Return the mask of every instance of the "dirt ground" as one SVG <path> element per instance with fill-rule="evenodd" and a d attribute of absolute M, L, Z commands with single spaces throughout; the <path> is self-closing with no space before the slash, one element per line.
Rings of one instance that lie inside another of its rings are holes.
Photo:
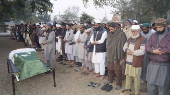
<path fill-rule="evenodd" d="M 73 69 L 76 67 L 70 68 L 66 68 L 66 66 L 61 65 L 56 62 L 56 82 L 57 86 L 55 87 L 53 87 L 53 81 L 52 74 L 44 74 L 38 75 L 28 79 L 18 82 L 16 82 L 16 95 L 119 95 L 119 94 L 124 88 L 125 81 L 123 81 L 123 86 L 121 90 L 114 90 L 116 84 L 112 83 L 113 87 L 113 89 L 109 92 L 108 92 L 101 90 L 101 88 L 104 84 L 105 81 L 107 81 L 107 77 L 105 77 L 105 80 L 101 81 L 97 78 L 93 77 L 92 74 L 87 75 L 85 76 L 80 73 L 82 72 L 75 72 Z M 10 37 L 0 37 L 0 82 L 0 95 L 12 95 L 11 75 L 7 73 L 6 59 L 8 58 L 8 54 L 13 50 L 18 48 L 22 48 L 24 47 L 22 42 L 19 42 L 15 40 L 11 40 Z M 87 85 L 89 81 L 90 81 L 102 84 L 97 88 L 89 87 Z M 45 63 L 45 61 L 41 52 L 37 52 L 37 54 Z M 142 88 L 144 88 L 146 85 L 147 84 L 142 84 Z M 139 95 L 147 95 L 146 93 L 142 93 Z"/>

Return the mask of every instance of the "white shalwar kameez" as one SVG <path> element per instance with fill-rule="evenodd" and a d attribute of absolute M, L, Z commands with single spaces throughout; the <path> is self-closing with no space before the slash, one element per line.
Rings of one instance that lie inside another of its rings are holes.
<path fill-rule="evenodd" d="M 101 53 L 95 52 L 96 50 L 96 45 L 94 45 L 92 59 L 93 57 L 92 61 L 94 64 L 95 69 L 95 73 L 100 73 L 100 75 L 104 75 L 105 73 L 105 62 L 106 52 L 99 52 Z M 95 42 L 97 42 L 100 44 L 104 43 L 105 39 L 106 41 L 107 36 L 107 32 L 105 31 L 102 35 L 101 39 Z M 93 43 L 94 41 L 94 34 L 93 34 L 90 39 L 91 43 Z M 98 35 L 98 32 L 97 33 Z"/>

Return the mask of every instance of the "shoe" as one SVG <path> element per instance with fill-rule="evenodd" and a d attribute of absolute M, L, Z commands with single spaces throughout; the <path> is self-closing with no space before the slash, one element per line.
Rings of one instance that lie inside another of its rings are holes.
<path fill-rule="evenodd" d="M 100 86 L 100 84 L 98 83 L 93 83 L 95 84 L 91 87 L 96 88 Z"/>
<path fill-rule="evenodd" d="M 63 63 L 61 64 L 63 65 L 67 65 L 69 64 Z"/>
<path fill-rule="evenodd" d="M 53 72 L 51 70 L 46 72 L 45 73 L 45 74 L 49 74 Z"/>
<path fill-rule="evenodd" d="M 83 66 L 82 65 L 82 63 L 80 63 L 76 66 L 79 67 Z"/>
<path fill-rule="evenodd" d="M 60 62 L 63 60 L 60 58 L 55 61 Z"/>
<path fill-rule="evenodd" d="M 100 89 L 105 90 L 109 84 L 107 84 L 101 87 L 103 88 Z"/>
<path fill-rule="evenodd" d="M 115 90 L 120 90 L 121 88 L 121 86 L 117 86 L 116 85 Z"/>
<path fill-rule="evenodd" d="M 79 68 L 76 68 L 73 70 L 77 72 L 80 71 L 82 70 Z"/>
<path fill-rule="evenodd" d="M 89 82 L 87 86 L 93 86 L 94 84 L 94 82 Z"/>
<path fill-rule="evenodd" d="M 112 90 L 113 86 L 112 85 L 108 85 L 105 90 L 106 91 L 108 92 Z"/>

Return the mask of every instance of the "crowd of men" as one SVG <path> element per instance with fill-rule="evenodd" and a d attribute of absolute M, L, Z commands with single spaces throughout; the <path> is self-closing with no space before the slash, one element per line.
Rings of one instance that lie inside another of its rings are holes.
<path fill-rule="evenodd" d="M 138 24 L 136 20 L 127 19 L 123 24 L 111 22 L 104 24 L 97 20 L 96 20 L 94 24 L 88 21 L 87 25 L 83 24 L 75 24 L 67 23 L 53 24 L 49 23 L 43 24 L 39 23 L 33 24 L 25 24 L 17 25 L 12 27 L 12 31 L 13 38 L 24 42 L 24 45 L 28 45 L 34 47 L 38 50 L 42 50 L 44 54 L 45 59 L 50 68 L 55 68 L 56 56 L 58 62 L 63 65 L 67 65 L 67 68 L 71 68 L 77 65 L 77 68 L 73 69 L 76 71 L 84 70 L 83 75 L 87 75 L 91 72 L 94 72 L 94 77 L 99 77 L 102 81 L 108 71 L 108 80 L 105 84 L 113 83 L 114 78 L 116 84 L 115 89 L 120 90 L 122 86 L 122 78 L 124 74 L 126 76 L 125 80 L 125 89 L 131 89 L 133 83 L 134 87 L 134 91 L 135 95 L 139 95 L 140 91 L 149 93 L 147 95 L 167 95 L 170 84 L 170 75 L 168 74 L 170 71 L 170 31 L 166 20 L 162 18 L 158 18 L 151 26 L 149 23 Z M 147 82 L 147 89 L 140 89 L 141 79 L 143 82 Z"/>

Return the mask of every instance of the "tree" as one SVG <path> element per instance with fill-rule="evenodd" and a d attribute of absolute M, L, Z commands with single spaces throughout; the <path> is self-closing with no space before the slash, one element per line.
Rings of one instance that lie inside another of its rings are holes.
<path fill-rule="evenodd" d="M 41 21 L 46 22 L 52 21 L 51 20 L 51 15 L 50 15 L 47 13 L 46 13 L 42 15 L 38 15 L 38 17 Z"/>
<path fill-rule="evenodd" d="M 80 7 L 72 6 L 74 7 L 69 7 L 65 10 L 63 15 L 61 15 L 61 20 L 68 23 L 74 23 L 79 21 L 79 19 L 78 14 L 80 9 L 78 8 Z"/>
<path fill-rule="evenodd" d="M 4 18 L 15 18 L 16 15 L 19 15 L 26 14 L 26 9 L 29 9 L 33 12 L 31 13 L 43 14 L 45 12 L 52 12 L 52 8 L 53 4 L 49 1 L 51 0 L 0 0 L 0 20 L 2 20 Z"/>
<path fill-rule="evenodd" d="M 139 19 L 137 20 L 141 21 L 145 20 L 143 21 L 153 22 L 158 18 L 160 17 L 167 18 L 167 13 L 170 9 L 170 0 L 93 0 L 94 5 L 100 7 L 106 6 L 110 6 L 114 8 L 117 8 L 121 14 L 122 15 L 122 19 L 124 19 L 130 17 L 134 18 L 135 19 Z M 85 5 L 91 0 L 83 0 L 83 1 Z"/>
<path fill-rule="evenodd" d="M 132 18 L 132 7 L 131 9 L 130 5 L 131 7 L 130 0 L 120 0 L 118 1 L 117 1 L 112 5 L 111 6 L 118 9 L 118 11 L 121 15 L 123 20 L 127 19 L 130 14 Z"/>
<path fill-rule="evenodd" d="M 108 6 L 112 6 L 110 5 L 114 4 L 115 1 L 120 1 L 118 0 L 93 0 L 93 4 L 98 7 Z M 88 5 L 86 4 L 92 0 L 83 0 L 85 6 Z"/>
<path fill-rule="evenodd" d="M 94 19 L 95 18 L 91 16 L 84 12 L 81 14 L 80 21 L 82 23 L 92 22 Z"/>

